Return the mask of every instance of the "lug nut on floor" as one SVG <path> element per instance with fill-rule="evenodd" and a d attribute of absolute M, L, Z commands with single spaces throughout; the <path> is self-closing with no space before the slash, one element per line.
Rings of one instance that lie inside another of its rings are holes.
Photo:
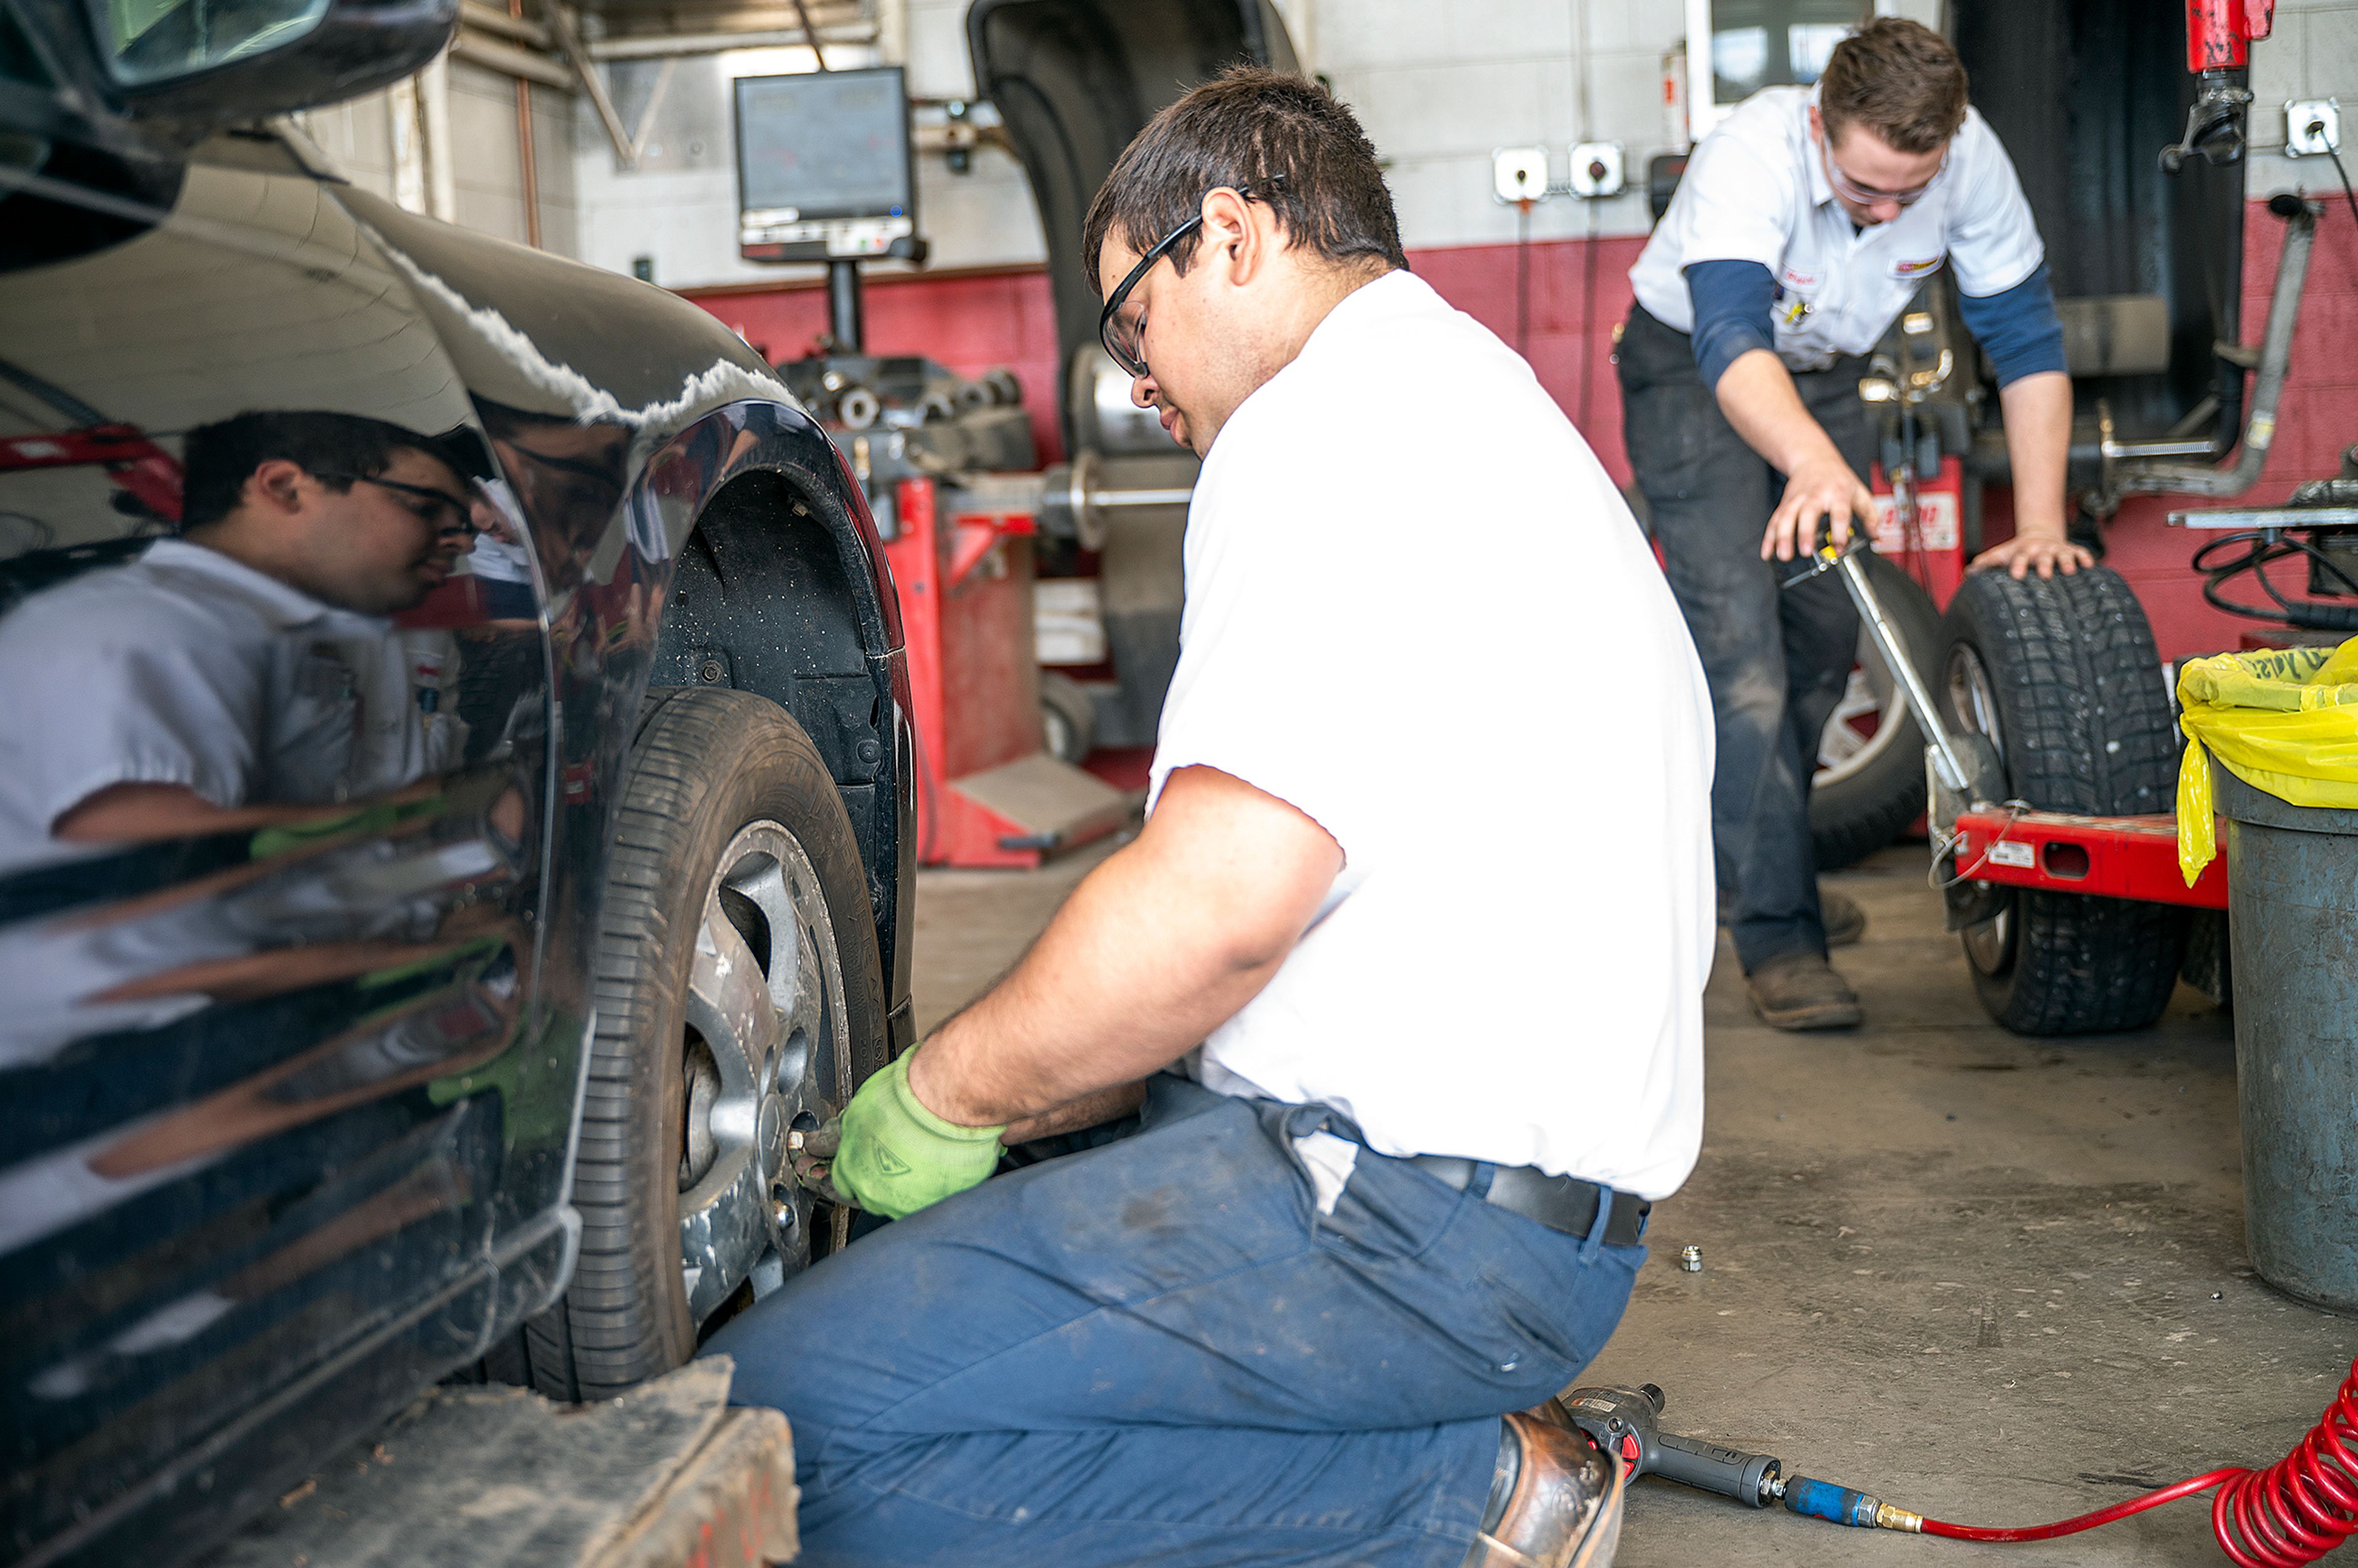
<path fill-rule="evenodd" d="M 1698 1245 L 1690 1244 L 1682 1248 L 1679 1256 L 1679 1266 L 1682 1271 L 1689 1272 L 1701 1272 L 1704 1267 L 1702 1250 Z"/>

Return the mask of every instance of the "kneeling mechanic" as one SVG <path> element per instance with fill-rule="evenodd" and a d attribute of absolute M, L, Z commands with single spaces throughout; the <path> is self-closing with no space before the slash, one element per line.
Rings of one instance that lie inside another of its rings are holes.
<path fill-rule="evenodd" d="M 787 1284 L 713 1336 L 738 1363 L 735 1398 L 787 1411 L 795 1433 L 807 1564 L 1604 1564 L 1621 1520 L 1617 1468 L 1549 1405 L 1602 1346 L 1628 1303 L 1648 1209 L 1691 1170 L 1701 1135 L 1701 991 L 1713 954 L 1709 695 L 1678 610 L 1616 488 L 1523 361 L 1408 271 L 1374 150 L 1347 109 L 1302 78 L 1238 69 L 1161 114 L 1120 158 L 1087 217 L 1085 254 L 1108 300 L 1101 336 L 1169 431 L 1206 459 L 1186 526 L 1184 650 L 1161 722 L 1146 827 L 1080 885 L 1004 981 L 860 1089 L 845 1113 L 835 1181 L 868 1209 L 903 1217 Z M 1004 1145 L 1136 1113 L 1086 1150 L 990 1178 Z"/>

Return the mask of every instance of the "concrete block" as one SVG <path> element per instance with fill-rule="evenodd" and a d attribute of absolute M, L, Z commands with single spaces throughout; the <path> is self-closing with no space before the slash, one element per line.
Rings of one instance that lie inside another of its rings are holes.
<path fill-rule="evenodd" d="M 1686 18 L 1683 0 L 1586 0 L 1588 47 L 1601 52 L 1645 52 L 1657 58 L 1685 37 Z"/>
<path fill-rule="evenodd" d="M 1572 55 L 1579 44 L 1574 33 L 1576 8 L 1560 0 L 1446 0 L 1444 57 L 1454 60 L 1538 63 Z"/>
<path fill-rule="evenodd" d="M 1463 210 L 1469 202 L 1466 191 L 1470 188 L 1486 207 L 1490 206 L 1488 160 L 1462 157 L 1406 157 L 1396 159 L 1384 174 L 1391 192 L 1404 245 L 1410 249 L 1466 243 Z"/>
<path fill-rule="evenodd" d="M 1594 123 L 1589 133 L 1590 140 L 1621 140 L 1625 145 L 1625 163 L 1633 180 L 1641 178 L 1643 158 L 1666 145 L 1667 117 L 1661 106 L 1659 59 L 1650 54 L 1634 53 L 1593 56 L 1588 63 L 1591 111 Z"/>
<path fill-rule="evenodd" d="M 976 156 L 970 174 L 954 175 L 938 157 L 920 159 L 918 176 L 918 214 L 921 230 L 932 243 L 930 265 L 940 268 L 1033 264 L 1045 259 L 1045 239 L 1033 195 L 1020 165 L 1008 154 L 986 148 Z"/>
<path fill-rule="evenodd" d="M 1494 147 L 1528 142 L 1544 132 L 1541 71 L 1526 64 L 1489 63 L 1431 66 L 1369 70 L 1358 79 L 1357 103 L 1363 123 L 1380 154 L 1396 157 L 1458 153 L 1481 155 L 1486 164 Z"/>
<path fill-rule="evenodd" d="M 1444 6 L 1430 0 L 1314 0 L 1314 20 L 1321 69 L 1333 72 L 1439 58 L 1446 47 L 1447 16 Z"/>
<path fill-rule="evenodd" d="M 965 5 L 956 0 L 945 5 L 934 0 L 913 0 L 908 10 L 908 89 L 914 97 L 972 97 L 976 91 L 965 29 Z"/>
<path fill-rule="evenodd" d="M 2302 35 L 2306 18 L 2298 15 L 2278 15 L 2271 37 L 2254 45 L 2251 51 L 2251 84 L 2255 98 L 2255 122 L 2258 109 L 2272 106 L 2277 111 L 2276 134 L 2268 136 L 2255 135 L 2255 143 L 2281 143 L 2281 109 L 2285 101 L 2305 95 L 2305 64 Z"/>
<path fill-rule="evenodd" d="M 2358 5 L 2346 5 L 2313 11 L 2300 19 L 2304 25 L 2300 53 L 2304 65 L 2304 97 L 2339 96 L 2345 104 L 2358 104 Z"/>

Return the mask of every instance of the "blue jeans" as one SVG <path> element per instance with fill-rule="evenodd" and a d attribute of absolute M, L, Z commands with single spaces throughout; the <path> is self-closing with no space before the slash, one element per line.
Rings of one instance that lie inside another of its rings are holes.
<path fill-rule="evenodd" d="M 1645 1249 L 1603 1243 L 1604 1210 L 1587 1238 L 1558 1233 L 1363 1148 L 1331 1215 L 1323 1213 L 1295 1140 L 1322 1128 L 1350 1137 L 1348 1123 L 1326 1108 L 1224 1098 L 1167 1074 L 1155 1079 L 1135 1134 L 1007 1174 L 872 1234 L 792 1281 L 721 1329 L 706 1348 L 736 1358 L 732 1400 L 784 1410 L 795 1428 L 805 1564 L 1057 1565 L 1374 1564 L 1455 1568 L 1479 1525 L 1499 1444 L 1499 1416 L 1558 1393 L 1598 1350 L 1621 1315 Z"/>
<path fill-rule="evenodd" d="M 1695 368 L 1690 338 L 1633 306 L 1617 352 L 1630 462 L 1712 692 L 1717 725 L 1713 812 L 1715 860 L 1727 925 L 1745 971 L 1789 953 L 1826 951 L 1808 804 L 1822 736 L 1855 662 L 1858 618 L 1837 578 L 1828 573 L 1789 591 L 1778 585 L 1794 565 L 1759 559 L 1760 536 L 1783 493 L 1784 479 L 1734 430 Z M 1792 373 L 1802 401 L 1862 480 L 1875 456 L 1874 438 L 1856 390 L 1866 362 L 1850 357 L 1826 369 Z"/>

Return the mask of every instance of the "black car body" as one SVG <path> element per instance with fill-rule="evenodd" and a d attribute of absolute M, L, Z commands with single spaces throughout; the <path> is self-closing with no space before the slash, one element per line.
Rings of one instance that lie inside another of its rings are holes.
<path fill-rule="evenodd" d="M 636 953 L 685 973 L 707 929 L 633 935 L 607 892 L 637 738 L 661 720 L 663 687 L 753 694 L 790 714 L 817 756 L 858 854 L 816 915 L 871 996 L 820 998 L 847 1071 L 819 1074 L 827 1101 L 910 1039 L 911 777 L 906 677 L 894 595 L 859 485 L 763 361 L 708 315 L 659 289 L 422 219 L 346 184 L 291 127 L 237 117 L 348 94 L 409 70 L 448 33 L 455 5 L 297 5 L 286 59 L 233 59 L 126 87 L 93 8 L 18 0 L 0 13 L 0 679 L 10 754 L 30 769 L 103 731 L 128 747 L 189 717 L 203 659 L 167 661 L 160 693 L 135 688 L 162 624 L 78 622 L 54 607 L 136 602 L 123 585 L 174 526 L 187 432 L 247 411 L 331 411 L 416 431 L 513 503 L 497 579 L 487 554 L 392 620 L 382 644 L 330 642 L 316 621 L 254 655 L 308 691 L 338 668 L 340 784 L 243 801 L 211 830 L 73 846 L 0 842 L 0 1400 L 6 1424 L 5 1560 L 169 1563 L 189 1555 L 435 1379 L 498 1356 L 531 1323 L 570 1347 L 560 1302 L 582 1247 L 585 1098 L 608 1131 L 702 1092 L 697 1072 L 628 1084 L 598 1065 L 632 1047 L 612 975 Z M 781 1099 L 785 1068 L 756 1059 L 762 1084 L 738 1100 L 741 1150 L 679 1153 L 683 1285 L 653 1263 L 656 1292 L 696 1322 L 809 1257 L 775 1240 L 688 1236 L 691 1177 L 753 1191 L 777 1173 L 784 1115 L 825 1114 L 819 1098 Z M 397 766 L 359 768 L 373 680 L 406 695 Z M 692 896 L 762 924 L 722 865 Z M 247 750 L 283 749 L 300 775 L 310 740 L 272 733 Z"/>

